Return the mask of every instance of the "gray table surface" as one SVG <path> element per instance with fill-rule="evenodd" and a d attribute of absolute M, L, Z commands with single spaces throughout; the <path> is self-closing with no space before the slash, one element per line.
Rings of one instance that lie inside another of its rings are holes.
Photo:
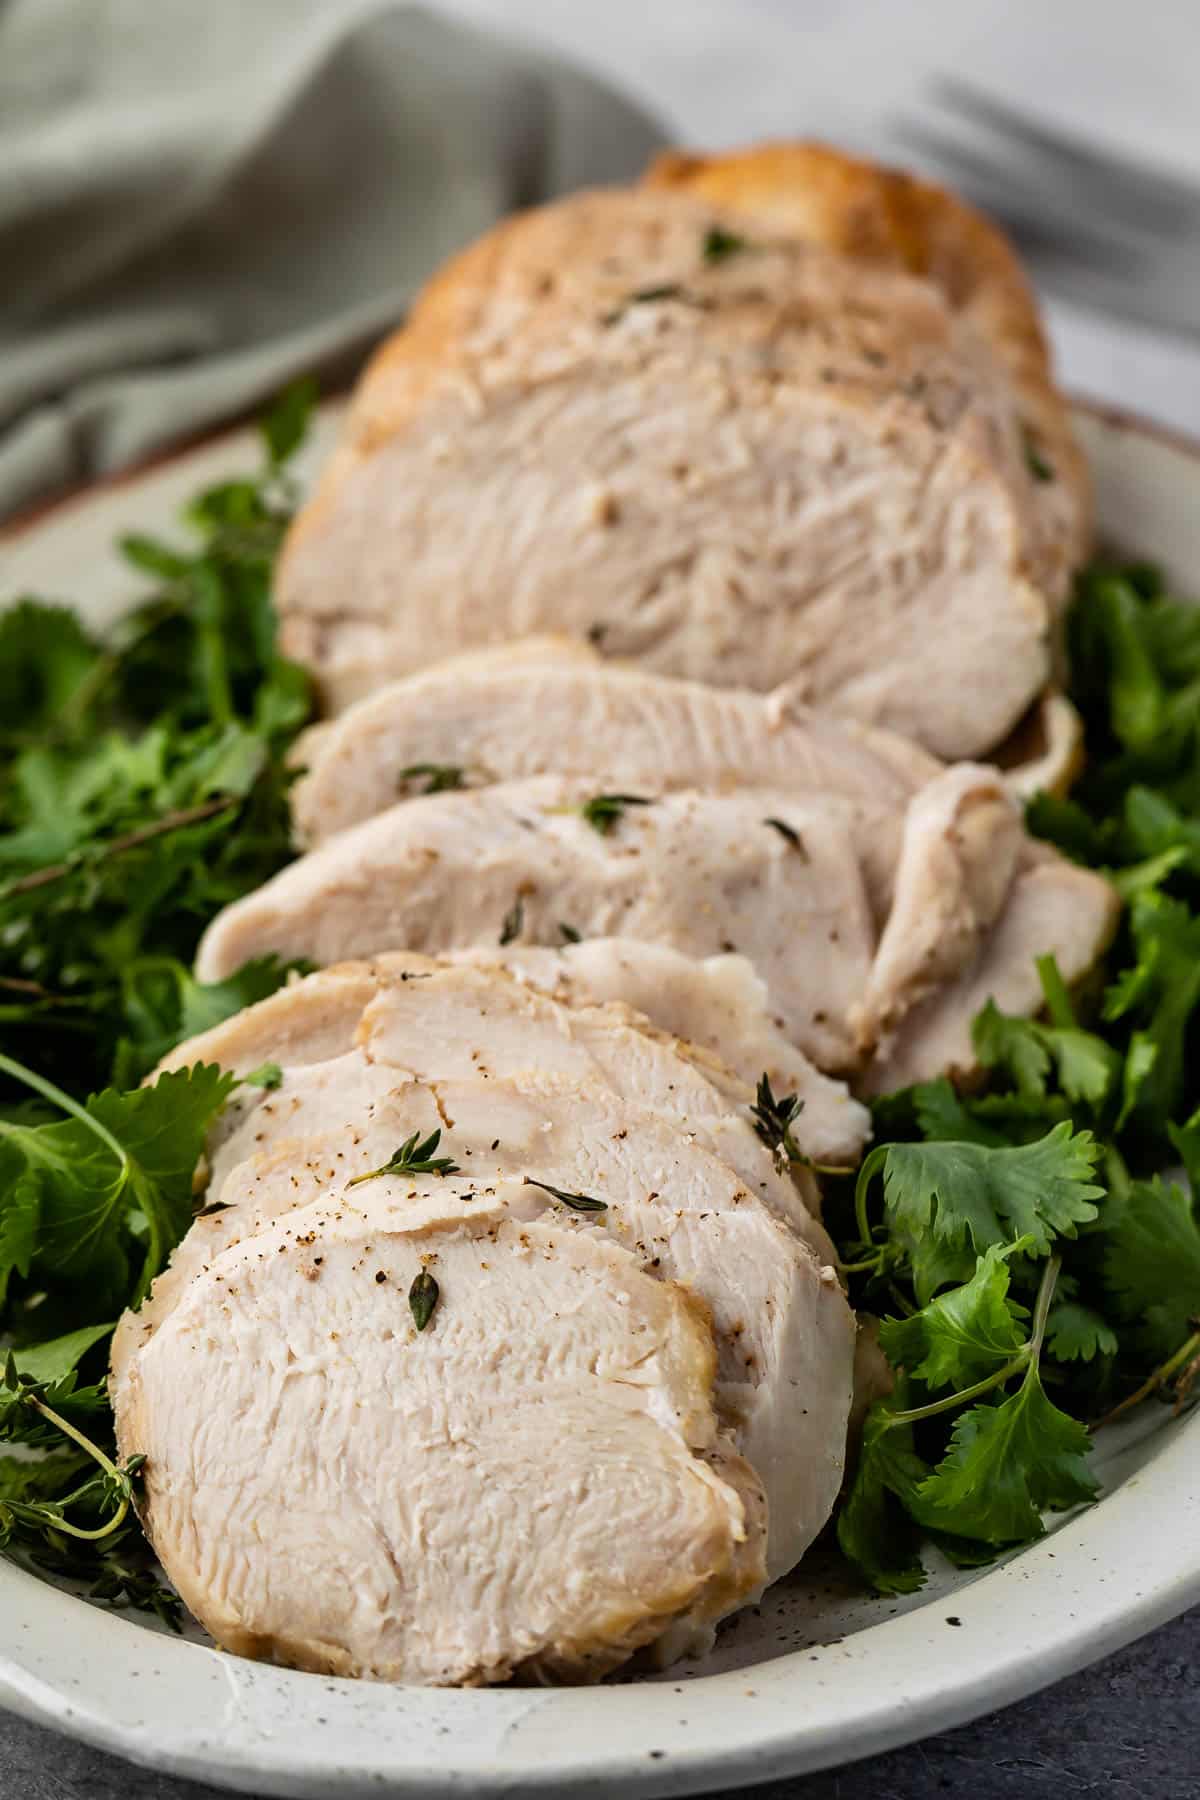
<path fill-rule="evenodd" d="M 1111 1800 L 1195 1800 L 1200 1793 L 1200 1612 L 1199 1608 L 1131 1648 L 1003 1712 L 914 1746 L 836 1771 L 769 1784 L 754 1790 L 755 1800 L 938 1800 L 944 1796 L 971 1796 L 973 1800 L 1081 1800 L 1090 1795 Z M 208 1800 L 218 1790 L 136 1769 L 8 1715 L 0 1714 L 0 1800 Z"/>

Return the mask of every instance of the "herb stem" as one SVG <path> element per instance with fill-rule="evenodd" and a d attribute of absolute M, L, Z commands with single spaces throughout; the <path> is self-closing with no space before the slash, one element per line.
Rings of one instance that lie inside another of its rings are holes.
<path fill-rule="evenodd" d="M 867 1193 L 874 1176 L 885 1166 L 889 1146 L 877 1146 L 868 1156 L 860 1169 L 855 1190 L 855 1211 L 860 1239 L 866 1246 L 872 1243 L 872 1234 L 867 1212 Z"/>
<path fill-rule="evenodd" d="M 1024 1373 L 1027 1379 L 1039 1361 L 1051 1304 L 1061 1266 L 1061 1257 L 1053 1256 L 1049 1260 L 1043 1273 L 1036 1300 L 1030 1337 L 1011 1359 L 998 1370 L 967 1388 L 925 1405 L 885 1415 L 883 1429 L 909 1424 L 957 1408 L 1003 1384 L 1018 1374 Z"/>
<path fill-rule="evenodd" d="M 1031 1334 L 1027 1347 L 1031 1360 L 1036 1363 L 1041 1353 L 1051 1304 L 1062 1264 L 1061 1256 L 1053 1255 L 1048 1261 L 1042 1276 L 1035 1303 Z"/>
<path fill-rule="evenodd" d="M 206 820 L 241 804 L 239 796 L 223 795 L 197 805 L 168 814 L 154 822 L 115 839 L 102 850 L 96 860 L 106 860 L 169 833 Z M 82 865 L 79 860 L 69 860 L 34 871 L 5 884 L 0 890 L 0 902 L 60 880 Z"/>
<path fill-rule="evenodd" d="M 120 1141 L 93 1115 L 54 1084 L 8 1056 L 0 1053 L 0 1072 L 5 1073 L 27 1086 L 81 1122 L 103 1141 L 118 1159 L 123 1170 L 128 1167 L 128 1156 Z"/>
<path fill-rule="evenodd" d="M 1028 1341 L 1003 1367 L 969 1387 L 922 1406 L 884 1415 L 882 1429 L 909 1424 L 952 1410 L 984 1394 L 1026 1370 L 1031 1360 L 1031 1345 Z"/>
<path fill-rule="evenodd" d="M 837 1264 L 838 1272 L 842 1274 L 857 1274 L 879 1269 L 882 1265 L 882 1249 L 870 1256 L 850 1263 L 839 1260 Z"/>
<path fill-rule="evenodd" d="M 1095 1433 L 1138 1405 L 1161 1387 L 1182 1367 L 1193 1357 L 1200 1355 L 1200 1330 L 1196 1330 L 1176 1352 L 1154 1371 L 1137 1389 L 1100 1418 L 1087 1426 L 1089 1433 Z"/>
<path fill-rule="evenodd" d="M 1053 1025 L 1061 1029 L 1075 1029 L 1078 1023 L 1070 997 L 1053 953 L 1037 957 L 1035 963 L 1047 1010 Z"/>
<path fill-rule="evenodd" d="M 121 1473 L 107 1455 L 91 1440 L 36 1395 L 26 1394 L 25 1400 L 99 1465 L 105 1475 L 114 1481 L 120 1481 Z M 124 1522 L 129 1510 L 129 1493 L 124 1493 L 113 1516 L 101 1526 L 94 1528 L 78 1527 L 59 1517 L 54 1519 L 52 1528 L 84 1541 L 97 1541 L 108 1536 Z M 68 1501 L 78 1496 L 81 1490 L 67 1497 Z"/>

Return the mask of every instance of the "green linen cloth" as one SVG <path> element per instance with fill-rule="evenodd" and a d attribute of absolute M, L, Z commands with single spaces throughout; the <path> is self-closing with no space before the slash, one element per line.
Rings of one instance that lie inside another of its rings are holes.
<path fill-rule="evenodd" d="M 294 375 L 314 368 L 344 379 L 368 345 L 398 319 L 417 285 L 449 253 L 505 212 L 581 185 L 631 178 L 658 142 L 656 128 L 632 103 L 533 47 L 505 41 L 422 9 L 368 0 L 0 0 L 0 515 L 75 481 L 113 470 L 259 403 Z"/>

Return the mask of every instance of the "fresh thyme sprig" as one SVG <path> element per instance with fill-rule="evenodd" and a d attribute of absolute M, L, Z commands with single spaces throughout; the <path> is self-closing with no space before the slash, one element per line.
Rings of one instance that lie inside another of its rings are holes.
<path fill-rule="evenodd" d="M 793 1095 L 778 1098 L 774 1095 L 768 1074 L 764 1071 L 757 1085 L 755 1102 L 750 1107 L 757 1134 L 781 1162 L 805 1164 L 810 1160 L 799 1147 L 792 1133 L 792 1128 L 803 1109 L 803 1101 Z"/>
<path fill-rule="evenodd" d="M 414 1132 L 393 1154 L 385 1164 L 352 1178 L 346 1185 L 350 1187 L 384 1176 L 426 1173 L 449 1177 L 460 1172 L 459 1166 L 449 1157 L 436 1157 L 434 1153 L 440 1142 L 441 1132 L 439 1127 L 421 1141 L 419 1132 Z"/>
<path fill-rule="evenodd" d="M 560 1202 L 573 1210 L 583 1213 L 600 1213 L 608 1210 L 608 1203 L 588 1195 L 561 1190 L 547 1183 L 526 1176 L 524 1184 L 533 1186 L 547 1193 Z"/>

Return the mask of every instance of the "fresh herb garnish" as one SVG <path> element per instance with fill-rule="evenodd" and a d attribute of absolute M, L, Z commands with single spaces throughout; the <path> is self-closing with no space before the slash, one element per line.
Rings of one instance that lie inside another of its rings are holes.
<path fill-rule="evenodd" d="M 139 1468 L 116 1458 L 101 1361 L 112 1318 L 140 1298 L 193 1218 L 193 1175 L 210 1126 L 234 1085 L 233 1076 L 202 1065 L 139 1085 L 169 1048 L 277 989 L 290 971 L 275 959 L 250 964 L 222 983 L 199 984 L 189 969 L 201 931 L 219 908 L 260 884 L 291 858 L 287 750 L 310 713 L 308 677 L 278 653 L 270 592 L 273 563 L 297 500 L 285 463 L 302 438 L 313 399 L 311 384 L 297 384 L 263 421 L 261 472 L 208 488 L 187 508 L 188 537 L 176 545 L 139 534 L 120 545 L 146 596 L 103 638 L 62 607 L 26 597 L 0 614 L 0 1011 L 7 1053 L 0 1059 L 0 1335 L 15 1346 L 0 1391 L 0 1435 L 23 1451 L 0 1459 L 0 1543 L 27 1564 L 84 1585 L 92 1597 L 149 1611 L 177 1628 L 180 1604 L 160 1583 L 129 1503 Z M 271 1085 L 268 1066 L 246 1079 Z"/>
<path fill-rule="evenodd" d="M 347 1188 L 384 1176 L 425 1173 L 450 1176 L 460 1172 L 459 1166 L 449 1157 L 438 1158 L 434 1154 L 440 1142 L 441 1132 L 439 1127 L 421 1141 L 419 1132 L 414 1132 L 393 1154 L 385 1164 L 356 1176 L 347 1182 Z"/>
<path fill-rule="evenodd" d="M 608 1203 L 588 1195 L 561 1190 L 551 1185 L 526 1176 L 524 1185 L 531 1185 L 544 1191 L 573 1210 L 583 1213 L 598 1213 L 608 1210 Z"/>
<path fill-rule="evenodd" d="M 718 264 L 747 249 L 747 239 L 718 226 L 708 228 L 703 238 L 702 251 L 704 261 L 709 264 Z"/>
<path fill-rule="evenodd" d="M 757 1135 L 781 1161 L 802 1164 L 809 1160 L 800 1149 L 792 1133 L 792 1128 L 803 1110 L 803 1102 L 795 1094 L 776 1099 L 768 1075 L 765 1071 L 759 1078 L 755 1100 L 750 1109 Z"/>
<path fill-rule="evenodd" d="M 297 498 L 285 465 L 313 400 L 308 384 L 289 391 L 263 425 L 263 471 L 204 491 L 186 512 L 193 540 L 177 546 L 139 535 L 123 540 L 124 556 L 151 585 L 147 596 L 102 640 L 61 607 L 26 598 L 0 615 L 0 1009 L 8 1049 L 79 1097 L 110 1084 L 134 1086 L 172 1044 L 195 1029 L 189 1003 L 205 1007 L 210 1023 L 246 1002 L 227 983 L 216 984 L 221 996 L 194 983 L 188 971 L 203 926 L 219 908 L 262 883 L 291 857 L 286 751 L 311 710 L 307 676 L 277 652 L 270 589 L 273 562 Z M 256 999 L 286 978 L 282 965 L 274 964 Z"/>
<path fill-rule="evenodd" d="M 455 791 L 465 788 L 465 770 L 458 765 L 443 765 L 425 762 L 410 765 L 401 771 L 397 781 L 404 789 L 415 783 L 421 783 L 417 790 L 420 794 L 427 795 L 447 791 Z"/>
<path fill-rule="evenodd" d="M 1036 481 L 1043 483 L 1055 480 L 1055 470 L 1041 451 L 1037 437 L 1030 427 L 1022 427 L 1022 446 L 1027 468 Z"/>
<path fill-rule="evenodd" d="M 282 1066 L 275 1062 L 266 1062 L 240 1078 L 239 1085 L 254 1086 L 267 1091 L 275 1091 L 281 1086 L 284 1078 Z"/>
<path fill-rule="evenodd" d="M 408 1301 L 417 1332 L 423 1332 L 431 1321 L 440 1296 L 439 1284 L 429 1271 L 423 1269 L 414 1279 L 409 1290 Z"/>
<path fill-rule="evenodd" d="M 500 947 L 505 947 L 520 937 L 524 924 L 524 907 L 522 899 L 518 897 L 505 915 L 502 924 L 499 940 Z"/>
<path fill-rule="evenodd" d="M 1156 1392 L 1188 1405 L 1200 1380 L 1200 1123 L 1192 1080 L 1200 1021 L 1200 610 L 1171 601 L 1154 569 L 1097 567 L 1083 576 L 1069 621 L 1073 699 L 1084 717 L 1090 758 L 1070 800 L 1040 795 L 1028 807 L 1029 826 L 1073 858 L 1108 871 L 1127 902 L 1099 1005 L 1084 1025 L 1052 958 L 1039 962 L 1045 1016 L 1015 1019 L 989 1003 L 972 1032 L 987 1086 L 962 1095 L 946 1080 L 926 1082 L 875 1104 L 881 1146 L 868 1156 L 857 1182 L 831 1195 L 828 1209 L 854 1302 L 885 1317 L 880 1342 L 899 1372 L 896 1391 L 869 1411 L 856 1479 L 838 1514 L 840 1543 L 866 1578 L 883 1591 L 910 1591 L 923 1582 L 922 1542 L 971 1567 L 1042 1532 L 1041 1514 L 1088 1500 L 1096 1488 L 1086 1460 L 1092 1432 Z M 1157 1171 L 1182 1160 L 1188 1184 L 1168 1182 Z"/>
<path fill-rule="evenodd" d="M 634 795 L 615 793 L 596 795 L 581 806 L 580 813 L 585 822 L 600 835 L 608 836 L 620 821 L 627 807 L 643 807 L 653 803 L 648 798 Z"/>

